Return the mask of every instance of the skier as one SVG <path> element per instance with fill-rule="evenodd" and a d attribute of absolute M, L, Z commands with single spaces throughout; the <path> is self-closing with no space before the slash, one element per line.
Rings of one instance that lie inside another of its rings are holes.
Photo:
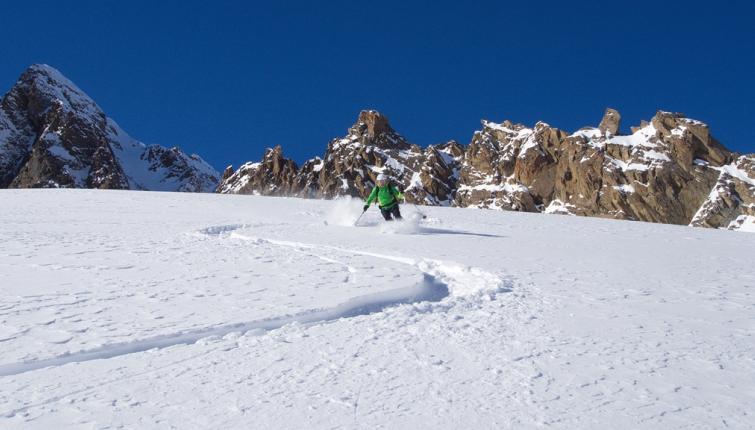
<path fill-rule="evenodd" d="M 390 221 L 394 218 L 401 221 L 402 217 L 399 208 L 399 200 L 403 200 L 404 196 L 394 185 L 389 183 L 388 178 L 382 173 L 377 176 L 376 185 L 372 190 L 362 210 L 366 211 L 371 203 L 377 199 L 378 204 L 382 215 L 386 221 Z"/>

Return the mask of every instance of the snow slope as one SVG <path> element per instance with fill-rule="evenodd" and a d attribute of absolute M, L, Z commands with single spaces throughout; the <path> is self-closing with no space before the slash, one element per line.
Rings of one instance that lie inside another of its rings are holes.
<path fill-rule="evenodd" d="M 357 228 L 346 225 L 362 211 L 359 201 L 323 201 L 247 196 L 88 190 L 1 190 L 0 225 L 0 428 L 588 428 L 752 428 L 755 393 L 755 267 L 755 236 L 731 232 L 589 218 L 445 208 L 423 208 L 429 219 L 398 224 L 382 224 L 376 211 L 368 212 Z"/>

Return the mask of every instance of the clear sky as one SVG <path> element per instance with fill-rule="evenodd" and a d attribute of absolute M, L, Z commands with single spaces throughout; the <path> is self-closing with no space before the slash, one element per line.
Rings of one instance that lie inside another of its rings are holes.
<path fill-rule="evenodd" d="M 683 112 L 710 125 L 714 135 L 732 150 L 755 153 L 755 83 L 755 5 L 744 1 L 629 2 L 609 1 L 542 2 L 530 1 L 323 1 L 319 2 L 167 1 L 52 1 L 4 2 L 0 14 L 0 91 L 7 91 L 27 65 L 44 62 L 57 68 L 93 97 L 104 110 L 136 139 L 197 152 L 217 168 L 260 158 L 265 147 L 281 144 L 286 154 L 298 161 L 323 153 L 329 139 L 344 135 L 361 109 L 378 109 L 389 117 L 394 128 L 413 142 L 423 145 L 454 139 L 467 144 L 482 118 L 497 121 L 508 119 L 530 125 L 539 120 L 569 131 L 598 123 L 606 105 L 622 112 L 624 132 L 659 109 Z"/>

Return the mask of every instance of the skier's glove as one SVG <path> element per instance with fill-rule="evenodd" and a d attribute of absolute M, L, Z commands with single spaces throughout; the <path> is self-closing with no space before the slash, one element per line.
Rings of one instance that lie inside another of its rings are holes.
<path fill-rule="evenodd" d="M 364 205 L 363 207 L 363 211 L 367 211 L 369 207 L 369 205 Z"/>

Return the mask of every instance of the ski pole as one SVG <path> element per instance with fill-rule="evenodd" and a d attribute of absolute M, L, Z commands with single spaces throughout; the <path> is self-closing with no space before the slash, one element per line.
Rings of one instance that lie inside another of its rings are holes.
<path fill-rule="evenodd" d="M 355 226 L 357 225 L 359 221 L 367 210 L 368 209 L 364 209 L 363 212 L 362 212 L 354 223 L 354 227 Z"/>

